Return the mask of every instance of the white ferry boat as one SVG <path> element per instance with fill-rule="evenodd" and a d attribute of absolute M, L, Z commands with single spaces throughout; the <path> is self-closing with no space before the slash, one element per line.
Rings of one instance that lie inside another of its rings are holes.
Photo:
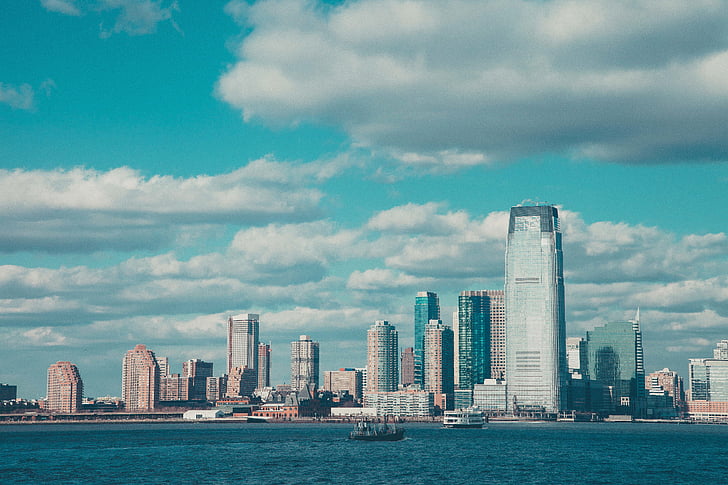
<path fill-rule="evenodd" d="M 487 419 L 477 407 L 473 407 L 450 411 L 445 411 L 444 413 L 443 426 L 450 428 L 482 428 Z"/>

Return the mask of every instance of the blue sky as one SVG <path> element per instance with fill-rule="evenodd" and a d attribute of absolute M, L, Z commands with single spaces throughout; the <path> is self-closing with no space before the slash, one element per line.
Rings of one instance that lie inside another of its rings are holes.
<path fill-rule="evenodd" d="M 709 356 L 715 341 L 728 338 L 728 241 L 725 233 L 728 145 L 725 128 L 728 121 L 728 14 L 723 3 L 566 1 L 504 2 L 361 0 L 341 4 L 300 0 L 211 2 L 130 0 L 9 0 L 0 17 L 0 380 L 18 385 L 21 397 L 43 397 L 47 365 L 62 359 L 78 364 L 89 396 L 120 394 L 120 358 L 137 343 L 144 343 L 180 371 L 183 359 L 213 360 L 218 374 L 225 367 L 225 315 L 244 312 L 261 313 L 261 339 L 273 344 L 273 381 L 289 382 L 288 343 L 305 332 L 321 343 L 322 370 L 365 365 L 365 331 L 377 319 L 389 319 L 400 331 L 401 346 L 411 345 L 414 295 L 420 290 L 437 291 L 448 324 L 460 290 L 502 287 L 506 213 L 525 199 L 557 204 L 562 211 L 567 281 L 567 334 L 576 337 L 609 320 L 628 318 L 640 305 L 648 371 L 669 366 L 686 375 L 687 358 Z"/>

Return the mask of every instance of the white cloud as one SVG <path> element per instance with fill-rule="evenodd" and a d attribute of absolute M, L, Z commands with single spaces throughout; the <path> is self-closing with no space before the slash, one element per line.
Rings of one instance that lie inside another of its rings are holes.
<path fill-rule="evenodd" d="M 546 2 L 510 1 L 476 2 L 462 1 L 362 0 L 329 7 L 303 0 L 228 3 L 227 11 L 250 30 L 238 49 L 239 60 L 219 79 L 218 92 L 222 99 L 242 110 L 246 119 L 258 118 L 274 124 L 311 120 L 343 127 L 358 143 L 389 151 L 393 157 L 410 166 L 451 169 L 552 153 L 630 163 L 724 160 L 728 146 L 721 130 L 728 120 L 728 89 L 723 81 L 728 73 L 728 39 L 723 35 L 728 13 L 721 1 L 679 2 L 627 2 L 555 0 Z"/>
<path fill-rule="evenodd" d="M 46 10 L 73 16 L 80 16 L 81 12 L 75 0 L 41 0 L 41 4 Z"/>
<path fill-rule="evenodd" d="M 16 86 L 0 82 L 0 103 L 4 103 L 15 109 L 30 111 L 34 109 L 34 98 L 35 94 L 33 89 L 30 85 L 26 83 Z"/>

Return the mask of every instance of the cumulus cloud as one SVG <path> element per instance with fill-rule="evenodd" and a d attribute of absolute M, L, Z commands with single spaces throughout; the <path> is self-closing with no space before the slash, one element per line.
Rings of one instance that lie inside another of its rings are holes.
<path fill-rule="evenodd" d="M 262 158 L 230 173 L 212 176 L 203 175 L 187 178 L 164 176 L 143 177 L 137 170 L 124 167 L 103 172 L 80 168 L 68 170 L 0 170 L 0 210 L 3 214 L 3 230 L 0 236 L 0 251 L 44 250 L 51 252 L 91 252 L 103 249 L 125 250 L 163 247 L 180 238 L 180 230 L 193 226 L 221 224 L 262 224 L 272 221 L 310 220 L 320 214 L 321 191 L 312 187 L 336 173 L 328 164 L 295 165 Z"/>
<path fill-rule="evenodd" d="M 0 103 L 4 103 L 15 109 L 30 111 L 34 109 L 34 99 L 35 93 L 32 87 L 26 83 L 16 86 L 0 82 Z"/>
<path fill-rule="evenodd" d="M 41 0 L 41 4 L 46 10 L 72 16 L 81 16 L 81 11 L 75 0 Z"/>
<path fill-rule="evenodd" d="M 226 10 L 250 32 L 238 47 L 238 59 L 218 81 L 218 96 L 243 111 L 244 117 L 277 124 L 316 120 L 342 127 L 359 143 L 388 151 L 406 165 L 455 168 L 550 154 L 628 163 L 659 163 L 681 161 L 725 161 L 728 147 L 722 128 L 728 120 L 728 38 L 724 35 L 728 12 L 719 0 L 651 2 L 553 0 L 545 2 L 511 1 L 471 2 L 460 0 L 363 0 L 330 6 L 304 0 L 231 2 Z"/>

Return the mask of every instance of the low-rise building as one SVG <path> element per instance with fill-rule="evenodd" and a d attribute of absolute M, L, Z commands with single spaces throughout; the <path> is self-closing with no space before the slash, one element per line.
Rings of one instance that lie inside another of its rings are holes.
<path fill-rule="evenodd" d="M 372 407 L 377 409 L 377 416 L 384 416 L 417 417 L 428 417 L 434 415 L 434 399 L 432 393 L 425 391 L 397 391 L 393 392 L 373 392 L 365 393 L 364 398 L 364 403 L 365 407 Z"/>

